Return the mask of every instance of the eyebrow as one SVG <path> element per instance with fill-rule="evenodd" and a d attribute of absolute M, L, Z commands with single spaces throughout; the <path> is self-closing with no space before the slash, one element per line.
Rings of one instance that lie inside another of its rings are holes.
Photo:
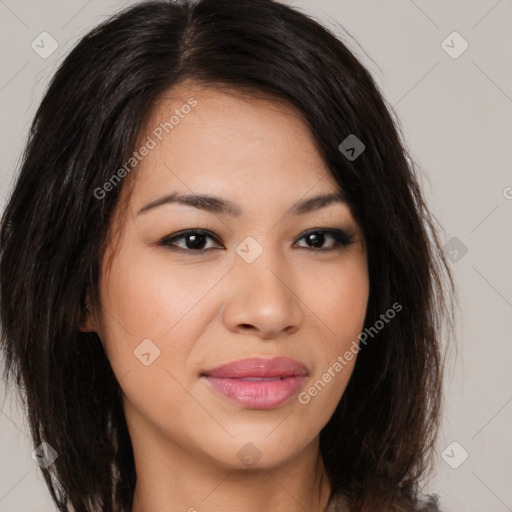
<path fill-rule="evenodd" d="M 147 212 L 165 204 L 175 203 L 190 206 L 202 210 L 214 213 L 227 215 L 237 217 L 243 212 L 240 206 L 228 200 L 216 196 L 200 194 L 181 194 L 174 192 L 157 199 L 145 205 L 138 211 L 137 216 Z M 335 203 L 347 204 L 347 199 L 342 192 L 319 195 L 314 197 L 301 200 L 294 204 L 289 212 L 293 215 L 300 215 L 314 211 Z"/>

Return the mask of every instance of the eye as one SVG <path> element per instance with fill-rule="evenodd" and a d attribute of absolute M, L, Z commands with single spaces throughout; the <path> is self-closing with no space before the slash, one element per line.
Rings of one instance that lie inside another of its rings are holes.
<path fill-rule="evenodd" d="M 346 231 L 341 229 L 319 229 L 316 228 L 301 236 L 298 240 L 305 239 L 308 244 L 313 244 L 313 247 L 306 247 L 306 249 L 310 249 L 314 251 L 319 251 L 324 252 L 342 248 L 354 243 L 354 236 L 350 234 Z M 318 249 L 318 246 L 322 246 L 326 238 L 330 237 L 333 242 L 330 247 Z"/>
<path fill-rule="evenodd" d="M 172 235 L 161 240 L 159 245 L 169 246 L 173 250 L 184 252 L 202 252 L 206 251 L 205 246 L 205 241 L 209 238 L 217 241 L 217 237 L 216 237 L 208 231 L 200 229 L 190 229 L 177 234 Z M 176 247 L 176 241 L 183 240 L 185 247 Z"/>
<path fill-rule="evenodd" d="M 208 239 L 213 240 L 217 245 L 222 247 L 217 236 L 207 230 L 199 229 L 190 229 L 166 237 L 160 241 L 158 245 L 169 247 L 173 251 L 193 253 L 203 253 L 216 247 L 207 247 L 207 243 Z M 301 247 L 314 252 L 325 252 L 343 248 L 353 243 L 355 237 L 342 229 L 327 229 L 315 228 L 302 235 L 298 240 L 305 240 L 307 244 L 311 244 L 311 246 Z M 326 240 L 331 240 L 330 246 L 326 248 L 322 247 Z M 181 246 L 177 243 L 180 242 Z"/>

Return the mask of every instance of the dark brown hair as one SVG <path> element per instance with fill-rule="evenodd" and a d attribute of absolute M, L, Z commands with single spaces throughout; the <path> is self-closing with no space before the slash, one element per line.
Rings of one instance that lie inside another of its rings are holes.
<path fill-rule="evenodd" d="M 163 0 L 140 3 L 107 20 L 83 37 L 57 70 L 35 116 L 17 178 L 3 215 L 0 234 L 1 346 L 5 359 L 4 379 L 16 382 L 25 405 L 35 446 L 46 440 L 60 455 L 43 474 L 59 511 L 130 511 L 136 478 L 132 448 L 124 416 L 119 387 L 97 334 L 78 331 L 87 296 L 97 305 L 99 271 L 121 190 L 130 182 L 131 175 L 100 200 L 94 194 L 130 157 L 152 105 L 165 91 L 185 81 L 264 94 L 289 102 L 303 114 L 327 166 L 346 196 L 364 232 L 368 253 L 370 293 L 364 328 L 372 326 L 396 302 L 404 309 L 360 351 L 350 383 L 330 420 L 320 433 L 321 451 L 333 489 L 345 493 L 354 512 L 418 510 L 419 480 L 430 466 L 440 413 L 442 377 L 441 328 L 450 319 L 448 293 L 454 286 L 436 234 L 436 222 L 422 198 L 417 170 L 402 141 L 399 127 L 370 74 L 337 36 L 300 11 L 271 0 L 207 0 L 175 2 Z M 365 144 L 364 152 L 351 161 L 339 150 L 339 144 L 352 133 Z"/>

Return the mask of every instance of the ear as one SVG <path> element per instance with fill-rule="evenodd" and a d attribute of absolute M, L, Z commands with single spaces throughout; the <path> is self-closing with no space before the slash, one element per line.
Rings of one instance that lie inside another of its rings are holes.
<path fill-rule="evenodd" d="M 95 323 L 93 316 L 92 307 L 88 305 L 83 312 L 79 324 L 79 330 L 82 332 L 96 332 L 96 328 Z"/>

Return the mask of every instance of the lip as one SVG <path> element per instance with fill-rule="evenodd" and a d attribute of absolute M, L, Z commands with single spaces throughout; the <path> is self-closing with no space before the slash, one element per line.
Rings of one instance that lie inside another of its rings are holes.
<path fill-rule="evenodd" d="M 234 361 L 204 372 L 200 375 L 208 382 L 210 388 L 232 401 L 246 408 L 257 409 L 269 409 L 278 407 L 288 401 L 297 391 L 308 376 L 308 371 L 305 365 L 295 360 L 282 356 L 269 359 L 261 358 L 251 358 Z"/>
<path fill-rule="evenodd" d="M 293 359 L 281 356 L 270 358 L 262 358 L 258 357 L 238 360 L 217 367 L 213 369 L 203 372 L 203 375 L 216 378 L 233 378 L 231 379 L 258 377 L 280 377 L 303 376 L 308 375 L 308 371 L 305 365 Z"/>

